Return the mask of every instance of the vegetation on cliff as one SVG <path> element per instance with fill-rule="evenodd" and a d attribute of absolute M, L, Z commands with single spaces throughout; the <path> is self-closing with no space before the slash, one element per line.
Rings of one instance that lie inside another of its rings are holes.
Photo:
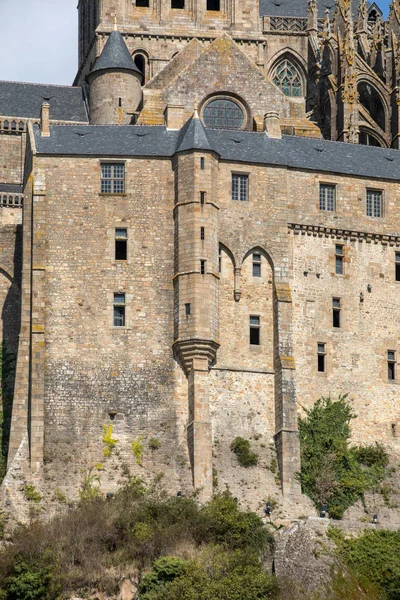
<path fill-rule="evenodd" d="M 328 530 L 328 536 L 336 542 L 338 556 L 350 573 L 357 574 L 358 579 L 369 583 L 371 590 L 375 588 L 375 595 L 370 594 L 371 599 L 376 597 L 386 600 L 400 600 L 400 531 L 368 530 L 358 537 L 346 537 L 342 531 L 333 527 Z"/>
<path fill-rule="evenodd" d="M 346 395 L 335 401 L 329 397 L 319 399 L 311 409 L 305 409 L 306 417 L 299 419 L 299 427 L 301 451 L 301 472 L 299 476 L 303 492 L 311 498 L 318 510 L 325 504 L 331 518 L 342 518 L 345 511 L 359 499 L 363 500 L 365 493 L 370 490 L 378 490 L 385 477 L 388 464 L 388 455 L 380 444 L 349 447 L 351 432 L 350 423 L 356 417 Z"/>
<path fill-rule="evenodd" d="M 265 600 L 276 598 L 277 582 L 263 569 L 263 561 L 272 548 L 273 538 L 259 517 L 254 513 L 240 511 L 236 501 L 228 494 L 218 495 L 202 508 L 194 499 L 181 497 L 168 498 L 157 485 L 147 489 L 138 478 L 131 478 L 130 483 L 110 500 L 85 494 L 79 506 L 63 516 L 46 523 L 34 522 L 16 532 L 13 541 L 0 556 L 0 598 L 7 600 L 56 600 L 60 598 L 69 598 L 72 592 L 83 594 L 95 589 L 111 595 L 116 593 L 120 579 L 131 574 L 139 583 L 141 600 L 239 600 L 245 588 L 247 600 Z"/>

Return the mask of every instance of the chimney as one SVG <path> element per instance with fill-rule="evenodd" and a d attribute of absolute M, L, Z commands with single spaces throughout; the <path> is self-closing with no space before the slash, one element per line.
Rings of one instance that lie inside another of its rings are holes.
<path fill-rule="evenodd" d="M 41 136 L 44 137 L 50 137 L 50 104 L 46 102 L 45 101 L 42 105 L 41 110 L 41 119 L 40 123 L 41 129 Z"/>
<path fill-rule="evenodd" d="M 178 130 L 182 128 L 184 124 L 184 106 L 180 105 L 168 104 L 166 108 L 164 113 L 165 117 L 165 122 L 167 129 Z"/>
<path fill-rule="evenodd" d="M 281 139 L 282 136 L 281 131 L 279 112 L 271 111 L 266 113 L 264 117 L 264 130 L 270 138 Z"/>

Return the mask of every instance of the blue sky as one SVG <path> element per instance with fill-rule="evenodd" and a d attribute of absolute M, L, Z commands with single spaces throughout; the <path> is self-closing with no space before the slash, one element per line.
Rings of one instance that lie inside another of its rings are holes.
<path fill-rule="evenodd" d="M 71 85 L 77 69 L 77 0 L 0 0 L 0 21 L 3 25 L 0 40 L 0 79 L 4 80 L 25 81 Z M 377 0 L 377 3 L 387 15 L 389 0 Z"/>

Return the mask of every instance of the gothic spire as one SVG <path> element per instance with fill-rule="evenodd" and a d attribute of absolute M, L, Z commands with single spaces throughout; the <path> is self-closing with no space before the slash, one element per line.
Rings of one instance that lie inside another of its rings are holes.
<path fill-rule="evenodd" d="M 338 24 L 343 37 L 341 41 L 340 51 L 341 53 L 341 98 L 343 105 L 343 140 L 353 143 L 358 143 L 359 138 L 358 115 L 358 100 L 356 63 L 356 47 L 355 45 L 352 0 L 339 0 L 339 16 L 342 20 L 342 27 Z"/>
<path fill-rule="evenodd" d="M 318 32 L 318 15 L 317 0 L 308 0 L 308 14 L 307 12 L 308 19 L 307 30 L 310 32 Z"/>
<path fill-rule="evenodd" d="M 399 37 L 400 31 L 400 0 L 392 0 L 390 5 L 389 20 L 389 24 L 390 28 L 395 35 Z"/>
<path fill-rule="evenodd" d="M 359 0 L 358 8 L 357 31 L 359 33 L 368 33 L 368 15 L 367 0 Z"/>

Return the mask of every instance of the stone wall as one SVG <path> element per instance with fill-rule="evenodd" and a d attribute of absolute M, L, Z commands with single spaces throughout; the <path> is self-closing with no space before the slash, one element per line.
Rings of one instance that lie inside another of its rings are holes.
<path fill-rule="evenodd" d="M 0 132 L 0 183 L 17 184 L 22 184 L 26 137 L 26 134 L 10 133 Z"/>

